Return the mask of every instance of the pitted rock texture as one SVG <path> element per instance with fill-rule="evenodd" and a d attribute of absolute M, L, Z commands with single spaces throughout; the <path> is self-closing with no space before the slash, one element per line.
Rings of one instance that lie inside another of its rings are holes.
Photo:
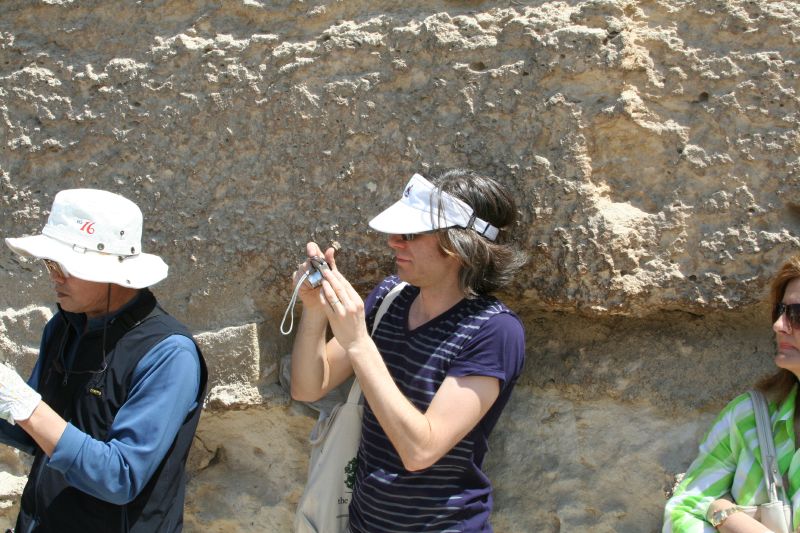
<path fill-rule="evenodd" d="M 252 430 L 266 423 L 299 434 L 310 427 L 311 412 L 293 408 L 276 388 L 278 363 L 292 343 L 277 330 L 291 293 L 290 278 L 309 240 L 340 243 L 339 266 L 363 295 L 393 267 L 384 237 L 368 230 L 366 221 L 396 198 L 410 175 L 463 165 L 495 176 L 513 191 L 521 212 L 514 239 L 531 254 L 530 264 L 501 297 L 523 317 L 528 337 L 528 363 L 514 402 L 493 440 L 508 453 L 490 455 L 490 476 L 497 480 L 496 531 L 656 531 L 671 478 L 687 466 L 697 441 L 716 410 L 770 369 L 773 347 L 764 297 L 769 278 L 783 260 L 800 249 L 800 4 L 790 0 L 487 2 L 200 1 L 106 2 L 95 0 L 4 0 L 0 25 L 0 232 L 5 237 L 39 232 L 56 191 L 69 186 L 116 190 L 137 202 L 145 214 L 144 250 L 163 256 L 171 276 L 153 289 L 167 309 L 206 337 L 215 392 L 200 430 L 208 435 L 252 416 Z M 229 446 L 212 461 L 199 450 L 187 514 L 188 530 L 284 531 L 305 470 Z M 50 286 L 40 264 L 0 253 L 0 356 L 26 374 L 32 367 L 42 327 L 53 311 Z M 253 489 L 225 478 L 237 472 L 244 464 L 270 481 Z M 304 461 L 304 443 L 277 441 L 291 461 Z M 5 471 L 19 476 L 25 461 L 2 456 Z M 567 422 L 555 425 L 546 409 Z"/>

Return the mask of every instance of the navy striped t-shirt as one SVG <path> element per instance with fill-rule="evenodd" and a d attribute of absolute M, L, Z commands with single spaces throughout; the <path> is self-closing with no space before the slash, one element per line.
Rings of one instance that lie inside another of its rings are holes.
<path fill-rule="evenodd" d="M 410 472 L 405 469 L 399 456 L 367 403 L 364 413 L 356 479 L 350 510 L 350 527 L 353 532 L 492 532 L 489 521 L 492 505 L 491 483 L 481 469 L 487 448 L 488 437 L 509 397 L 524 362 L 524 331 L 519 318 L 499 301 L 489 297 L 464 299 L 447 311 L 412 331 L 408 329 L 409 307 L 419 292 L 418 288 L 408 285 L 400 292 L 380 322 L 373 338 L 395 382 L 401 391 L 420 411 L 425 412 L 445 377 L 477 375 L 495 377 L 500 380 L 499 396 L 488 412 L 470 433 L 434 465 L 422 471 Z M 364 303 L 370 331 L 377 310 L 384 297 L 400 280 L 392 275 L 375 288 Z"/>

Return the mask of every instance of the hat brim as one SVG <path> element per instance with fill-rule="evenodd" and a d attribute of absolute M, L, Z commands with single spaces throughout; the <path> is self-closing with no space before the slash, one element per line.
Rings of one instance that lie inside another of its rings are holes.
<path fill-rule="evenodd" d="M 45 235 L 37 235 L 17 238 L 6 238 L 5 242 L 9 248 L 20 255 L 29 256 L 39 259 L 48 259 L 60 263 L 70 275 L 83 280 L 104 283 L 112 283 L 131 288 L 143 288 L 151 286 L 166 278 L 168 273 L 168 267 L 162 259 L 155 255 L 142 253 L 127 257 L 90 251 L 81 252 L 74 250 L 72 246 Z"/>
<path fill-rule="evenodd" d="M 389 234 L 405 234 L 420 233 L 455 226 L 455 222 L 449 224 L 444 220 L 440 220 L 428 210 L 421 210 L 407 204 L 403 200 L 399 200 L 369 221 L 369 226 L 376 231 Z"/>

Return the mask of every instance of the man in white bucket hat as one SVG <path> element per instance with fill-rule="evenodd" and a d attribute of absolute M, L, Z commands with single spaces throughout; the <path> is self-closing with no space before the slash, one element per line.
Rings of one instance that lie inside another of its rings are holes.
<path fill-rule="evenodd" d="M 394 253 L 397 275 L 386 278 L 363 301 L 336 267 L 333 248 L 324 253 L 331 270 L 324 270 L 321 288 L 302 286 L 303 312 L 293 346 L 291 384 L 294 399 L 314 402 L 355 373 L 366 399 L 354 486 L 349 511 L 349 529 L 353 532 L 396 531 L 400 532 L 491 531 L 492 488 L 482 469 L 488 437 L 510 396 L 524 361 L 524 332 L 518 316 L 489 294 L 508 283 L 525 261 L 525 255 L 508 240 L 508 230 L 514 226 L 516 209 L 511 195 L 496 181 L 469 170 L 450 170 L 431 181 L 416 173 L 407 184 L 400 199 L 369 222 L 370 227 L 388 235 L 388 244 Z M 379 305 L 394 288 L 394 297 L 371 337 L 370 333 Z M 311 266 L 307 260 L 294 275 L 295 284 Z M 306 245 L 309 257 L 322 255 L 316 243 Z M 334 337 L 326 343 L 326 327 L 330 325 Z"/>
<path fill-rule="evenodd" d="M 15 532 L 60 532 L 174 532 L 182 529 L 186 458 L 199 420 L 208 377 L 203 357 L 185 326 L 163 311 L 148 287 L 167 277 L 167 266 L 159 256 L 143 253 L 141 246 L 142 214 L 136 204 L 117 194 L 95 189 L 71 189 L 57 193 L 47 222 L 40 235 L 5 239 L 6 244 L 18 254 L 44 260 L 56 293 L 58 311 L 45 327 L 38 360 L 27 384 L 7 365 L 0 363 L 0 417 L 8 421 L 0 423 L 0 441 L 34 454 L 34 461 L 22 498 Z"/>

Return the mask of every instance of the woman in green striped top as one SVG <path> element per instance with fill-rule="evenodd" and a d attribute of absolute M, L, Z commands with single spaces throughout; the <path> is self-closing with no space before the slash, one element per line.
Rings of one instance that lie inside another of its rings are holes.
<path fill-rule="evenodd" d="M 699 455 L 693 462 L 665 506 L 663 533 L 712 532 L 716 529 L 725 533 L 763 533 L 768 530 L 758 522 L 736 508 L 734 502 L 739 505 L 756 505 L 769 501 L 765 487 L 752 404 L 748 394 L 742 394 L 730 402 L 718 416 L 699 448 Z M 756 387 L 767 395 L 780 472 L 788 482 L 787 494 L 791 500 L 793 512 L 792 530 L 796 531 L 800 523 L 800 457 L 796 447 L 798 425 L 795 414 L 800 364 L 800 255 L 794 257 L 782 266 L 771 284 L 771 296 L 773 327 L 777 340 L 776 373 L 760 381 Z"/>

